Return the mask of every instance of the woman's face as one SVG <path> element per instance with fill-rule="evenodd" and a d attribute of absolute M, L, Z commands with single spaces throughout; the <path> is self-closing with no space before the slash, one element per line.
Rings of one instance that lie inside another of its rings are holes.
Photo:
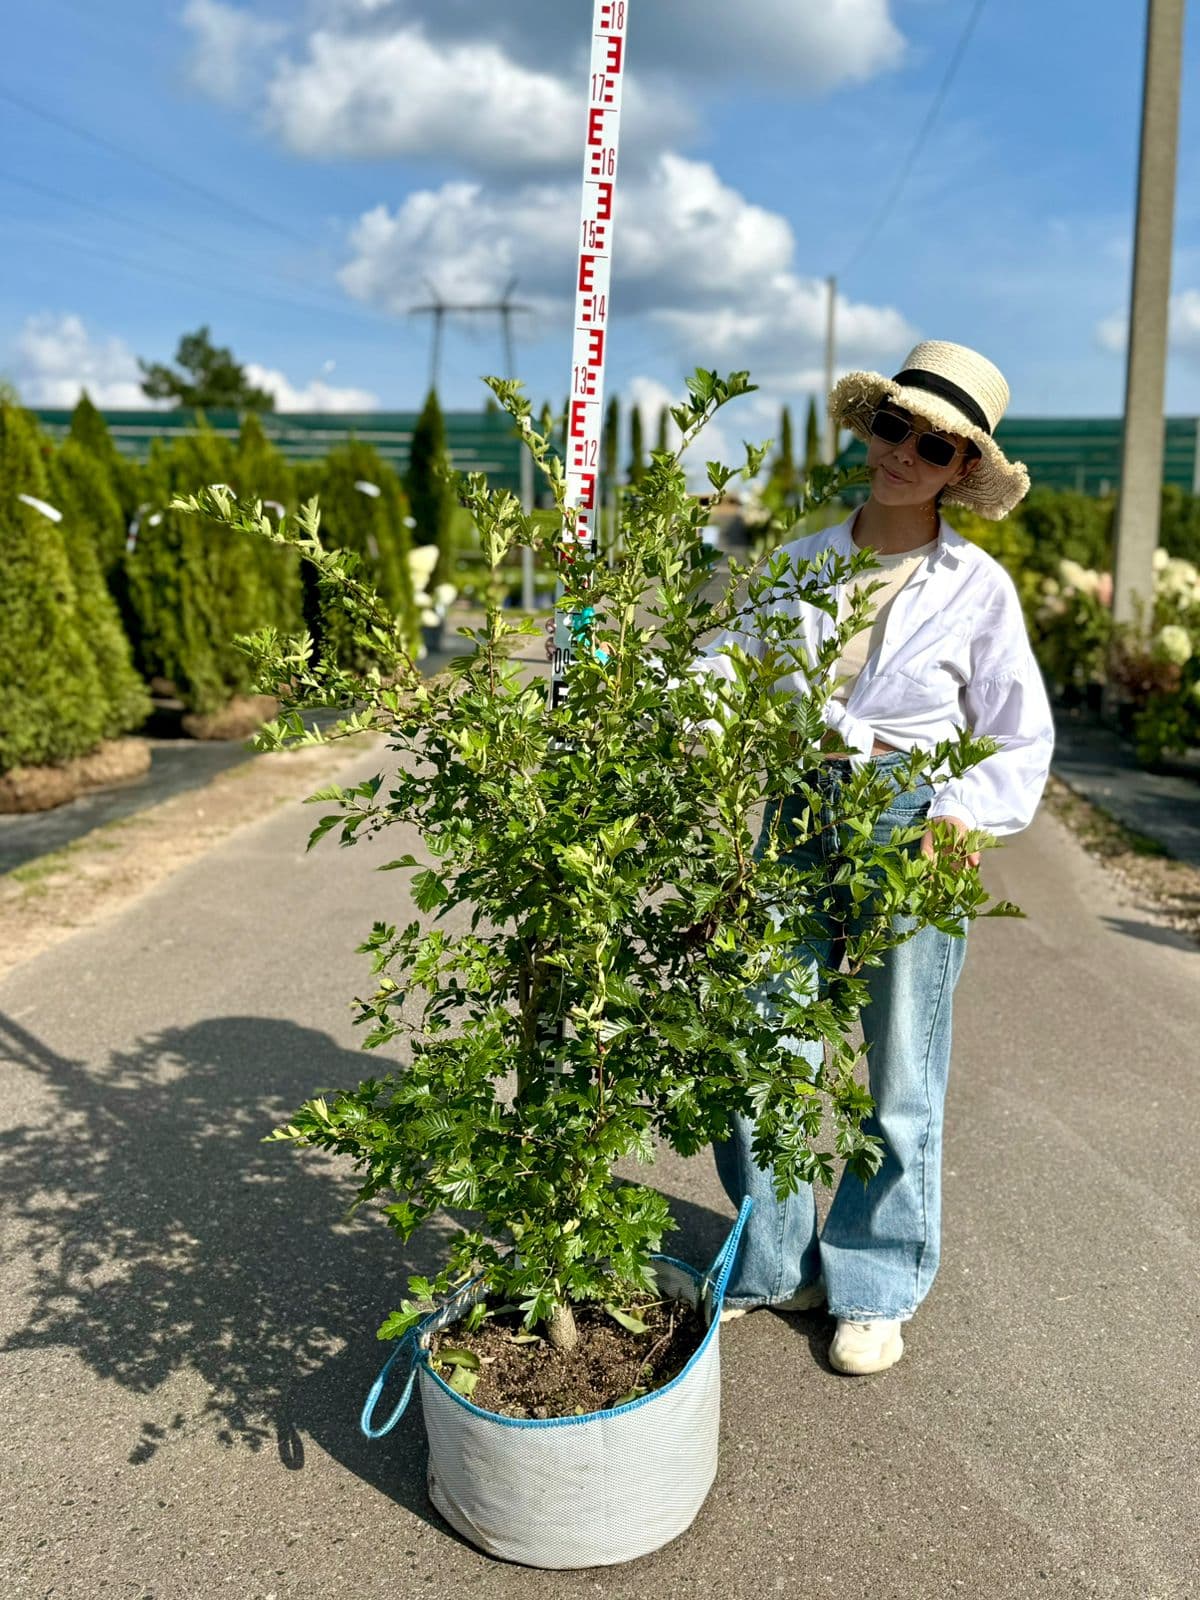
<path fill-rule="evenodd" d="M 926 505 L 934 501 L 941 490 L 958 482 L 974 468 L 975 461 L 966 459 L 967 440 L 957 435 L 934 430 L 955 446 L 956 455 L 948 467 L 937 467 L 926 461 L 916 450 L 918 433 L 912 431 L 900 444 L 893 444 L 873 436 L 868 441 L 867 468 L 870 475 L 873 498 L 880 504 L 897 507 Z M 913 420 L 910 413 L 897 406 L 889 405 L 882 408 L 908 421 Z M 918 417 L 914 422 L 918 432 L 928 426 Z"/>

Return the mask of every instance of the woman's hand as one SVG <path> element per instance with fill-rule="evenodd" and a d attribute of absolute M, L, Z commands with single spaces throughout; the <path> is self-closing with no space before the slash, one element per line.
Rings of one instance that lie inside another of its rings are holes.
<path fill-rule="evenodd" d="M 932 820 L 921 841 L 921 853 L 932 860 L 940 848 L 943 854 L 953 858 L 965 859 L 965 863 L 973 868 L 978 868 L 982 853 L 975 851 L 963 858 L 959 843 L 970 830 L 966 822 L 955 816 L 940 816 Z M 941 828 L 941 824 L 950 824 L 954 831 L 952 838 L 948 828 Z"/>

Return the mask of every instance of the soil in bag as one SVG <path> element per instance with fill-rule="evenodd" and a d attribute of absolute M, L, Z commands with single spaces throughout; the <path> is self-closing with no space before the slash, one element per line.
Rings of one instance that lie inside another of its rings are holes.
<path fill-rule="evenodd" d="M 542 1337 L 531 1339 L 518 1311 L 499 1310 L 472 1333 L 457 1324 L 440 1332 L 433 1341 L 430 1356 L 439 1375 L 480 1408 L 511 1417 L 540 1419 L 602 1411 L 663 1387 L 683 1370 L 708 1331 L 702 1312 L 682 1301 L 671 1299 L 629 1313 L 645 1325 L 645 1333 L 636 1333 L 620 1325 L 602 1306 L 587 1304 L 573 1307 L 580 1341 L 571 1353 L 557 1351 Z"/>

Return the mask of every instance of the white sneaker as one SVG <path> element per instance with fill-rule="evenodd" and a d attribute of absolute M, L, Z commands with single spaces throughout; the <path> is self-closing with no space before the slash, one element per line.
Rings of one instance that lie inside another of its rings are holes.
<path fill-rule="evenodd" d="M 883 1320 L 862 1322 L 839 1319 L 829 1353 L 830 1364 L 841 1373 L 863 1375 L 882 1371 L 896 1364 L 902 1356 L 904 1347 L 900 1320 Z"/>
<path fill-rule="evenodd" d="M 768 1306 L 732 1307 L 722 1311 L 720 1321 L 724 1323 L 744 1316 L 747 1311 L 758 1309 L 769 1309 L 785 1312 L 796 1312 L 812 1310 L 824 1304 L 826 1299 L 826 1293 L 823 1279 L 818 1279 L 815 1283 L 804 1287 L 791 1297 Z"/>

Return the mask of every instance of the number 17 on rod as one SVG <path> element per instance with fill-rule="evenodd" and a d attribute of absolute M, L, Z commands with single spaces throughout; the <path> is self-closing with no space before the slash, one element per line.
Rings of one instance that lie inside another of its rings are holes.
<path fill-rule="evenodd" d="M 593 26 L 576 287 L 571 383 L 566 426 L 566 506 L 578 510 L 573 530 L 565 528 L 559 556 L 562 563 L 592 556 L 599 503 L 600 455 L 609 318 L 613 222 L 617 177 L 621 102 L 626 63 L 626 36 L 629 0 L 594 0 Z M 586 637 L 592 608 L 570 612 L 561 604 L 562 584 L 556 609 L 551 706 L 560 706 L 567 696 L 566 675 L 574 648 Z"/>

